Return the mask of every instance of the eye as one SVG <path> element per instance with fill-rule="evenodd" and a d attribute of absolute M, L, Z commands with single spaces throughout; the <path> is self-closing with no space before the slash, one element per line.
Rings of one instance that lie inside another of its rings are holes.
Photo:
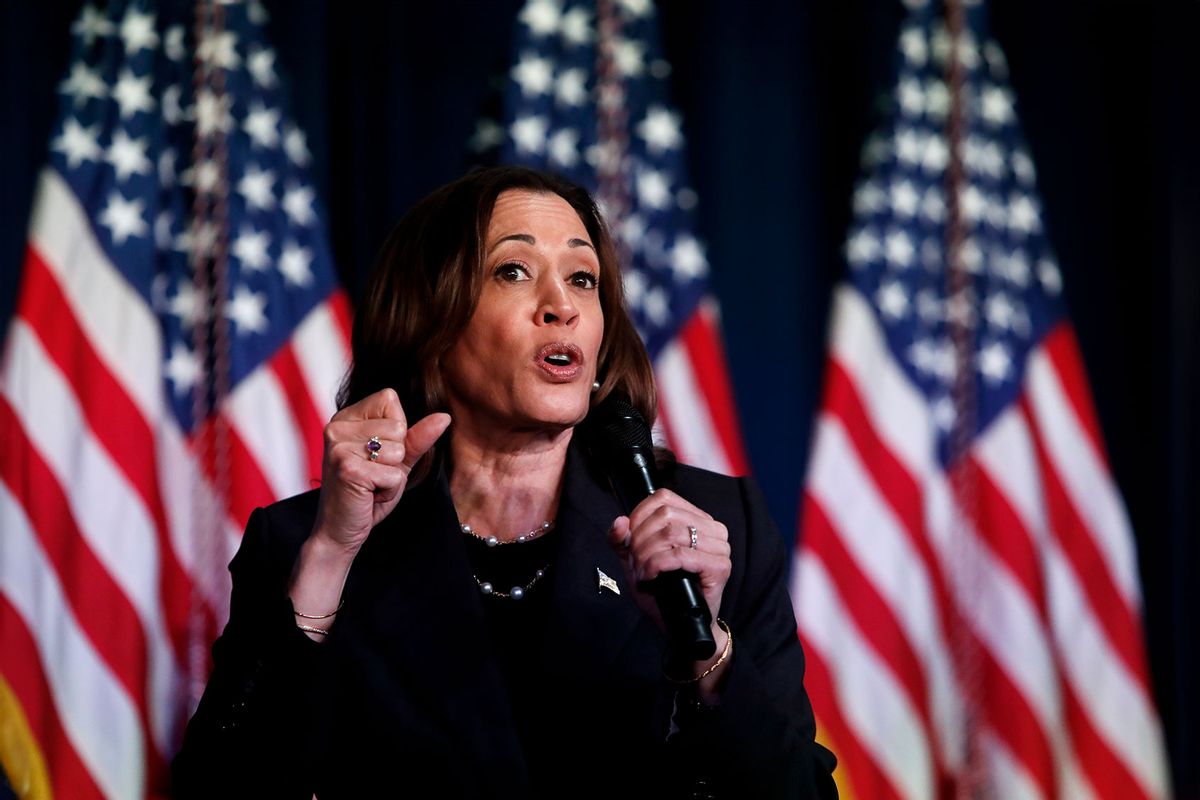
<path fill-rule="evenodd" d="M 590 271 L 581 270 L 572 274 L 569 279 L 570 284 L 576 288 L 587 289 L 594 289 L 598 284 L 598 276 Z"/>
<path fill-rule="evenodd" d="M 516 262 L 507 262 L 498 266 L 494 271 L 494 275 L 502 281 L 513 283 L 530 279 L 526 266 Z"/>

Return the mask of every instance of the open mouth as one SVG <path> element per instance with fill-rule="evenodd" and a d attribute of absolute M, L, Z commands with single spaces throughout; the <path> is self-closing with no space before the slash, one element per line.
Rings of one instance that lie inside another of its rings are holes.
<path fill-rule="evenodd" d="M 583 362 L 583 355 L 579 348 L 572 344 L 563 342 L 559 342 L 546 345 L 538 352 L 536 359 L 545 369 L 561 376 L 575 373 Z"/>

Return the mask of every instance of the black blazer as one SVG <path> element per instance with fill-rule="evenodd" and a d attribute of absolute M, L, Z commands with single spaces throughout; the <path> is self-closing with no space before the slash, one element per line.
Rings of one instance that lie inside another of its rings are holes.
<path fill-rule="evenodd" d="M 230 621 L 213 648 L 214 670 L 174 766 L 176 797 L 382 797 L 422 795 L 487 798 L 660 796 L 665 797 L 835 797 L 832 754 L 815 743 L 812 711 L 802 684 L 804 661 L 786 588 L 787 552 L 752 482 L 681 466 L 673 468 L 672 488 L 728 526 L 732 565 L 720 613 L 733 630 L 734 651 L 718 707 L 698 709 L 662 677 L 663 635 L 638 609 L 605 533 L 622 508 L 572 446 L 558 518 L 559 554 L 545 581 L 553 599 L 541 660 L 541 718 L 554 734 L 532 777 L 513 720 L 504 681 L 489 642 L 483 606 L 444 477 L 413 487 L 366 541 L 347 578 L 343 607 L 326 642 L 314 643 L 296 628 L 286 586 L 299 549 L 314 524 L 318 493 L 310 492 L 254 511 L 230 569 L 234 578 Z M 621 594 L 599 589 L 597 568 L 618 582 Z"/>

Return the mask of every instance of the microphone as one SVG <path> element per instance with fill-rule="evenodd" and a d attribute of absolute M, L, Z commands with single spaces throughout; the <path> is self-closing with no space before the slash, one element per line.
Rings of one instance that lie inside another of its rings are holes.
<path fill-rule="evenodd" d="M 650 429 L 639 411 L 623 396 L 613 392 L 590 412 L 588 423 L 591 433 L 591 444 L 627 513 L 662 485 L 656 468 Z M 701 590 L 698 574 L 679 569 L 659 574 L 648 586 L 660 610 L 672 651 L 676 656 L 690 660 L 707 660 L 716 650 L 711 630 L 711 614 Z"/>

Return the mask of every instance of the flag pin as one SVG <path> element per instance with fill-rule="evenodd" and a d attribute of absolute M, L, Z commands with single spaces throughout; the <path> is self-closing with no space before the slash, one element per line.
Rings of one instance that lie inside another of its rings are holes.
<path fill-rule="evenodd" d="M 598 581 L 598 592 L 602 589 L 606 588 L 618 595 L 620 595 L 620 590 L 615 580 L 602 571 L 601 569 L 597 567 Z"/>

